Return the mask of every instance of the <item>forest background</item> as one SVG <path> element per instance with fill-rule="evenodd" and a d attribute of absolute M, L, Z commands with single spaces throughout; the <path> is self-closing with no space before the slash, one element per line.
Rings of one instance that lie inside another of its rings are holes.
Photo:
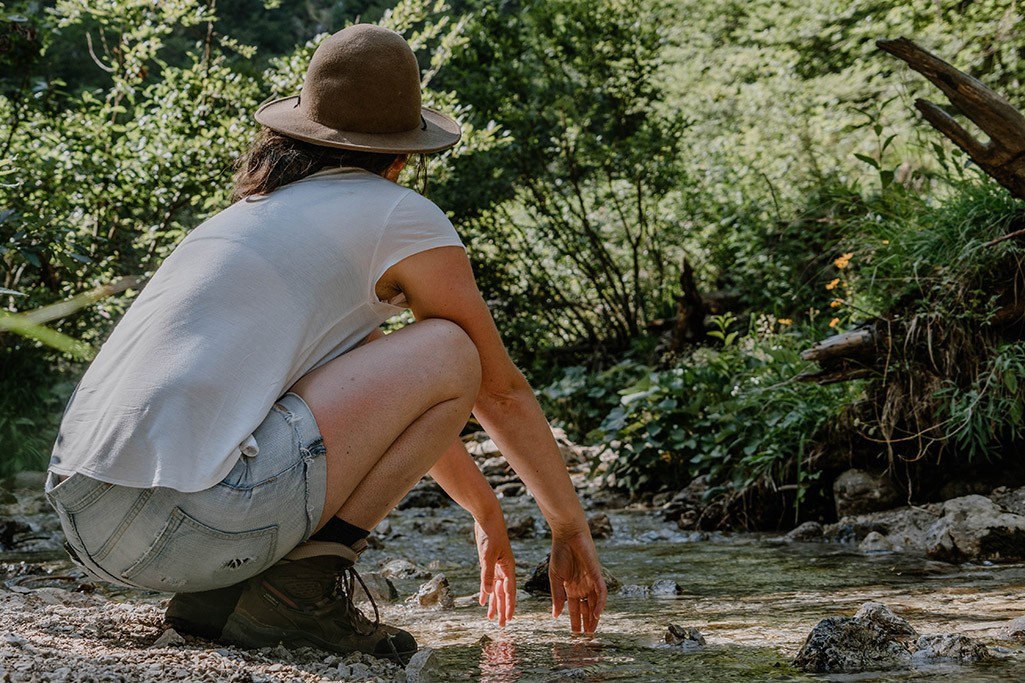
<path fill-rule="evenodd" d="M 887 472 L 913 500 L 933 500 L 949 482 L 972 476 L 1020 479 L 1025 411 L 1025 346 L 1020 323 L 996 325 L 1024 285 L 1020 240 L 993 241 L 1025 224 L 1025 208 L 916 117 L 913 98 L 934 93 L 925 81 L 876 48 L 875 39 L 907 35 L 1020 105 L 1025 39 L 1017 0 L 601 0 L 495 1 L 53 0 L 46 2 L 0 2 L 0 457 L 0 474 L 45 467 L 63 405 L 88 361 L 153 270 L 191 228 L 229 203 L 232 164 L 256 132 L 251 113 L 266 98 L 294 93 L 316 42 L 354 20 L 380 22 L 403 33 L 420 56 L 428 104 L 458 117 L 465 133 L 460 147 L 430 160 L 429 196 L 447 211 L 467 244 L 481 287 L 516 360 L 529 374 L 551 418 L 577 440 L 609 446 L 592 464 L 607 486 L 637 497 L 666 496 L 700 476 L 705 501 L 726 500 L 721 525 L 768 527 L 831 514 L 831 477 L 851 465 Z M 882 362 L 866 363 L 854 380 L 822 385 L 797 379 L 810 368 L 799 353 L 826 336 L 869 324 L 903 331 Z"/>

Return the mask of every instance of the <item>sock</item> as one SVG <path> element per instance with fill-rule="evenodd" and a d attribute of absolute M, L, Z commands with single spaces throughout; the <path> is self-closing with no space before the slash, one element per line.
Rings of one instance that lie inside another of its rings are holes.
<path fill-rule="evenodd" d="M 351 547 L 357 542 L 368 537 L 371 532 L 351 524 L 337 517 L 332 517 L 322 528 L 311 536 L 309 540 L 332 542 L 339 543 Z"/>

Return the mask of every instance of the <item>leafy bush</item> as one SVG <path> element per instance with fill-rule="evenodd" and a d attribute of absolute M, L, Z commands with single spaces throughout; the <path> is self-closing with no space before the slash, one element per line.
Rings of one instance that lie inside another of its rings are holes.
<path fill-rule="evenodd" d="M 777 484 L 806 485 L 810 474 L 802 468 L 810 444 L 827 420 L 835 418 L 858 389 L 857 385 L 822 386 L 797 383 L 794 377 L 808 367 L 798 354 L 807 344 L 806 339 L 787 322 L 764 316 L 744 338 L 729 329 L 730 317 L 718 317 L 719 329 L 713 332 L 723 344 L 716 348 L 696 348 L 665 370 L 628 361 L 589 378 L 577 367 L 540 393 L 574 409 L 556 414 L 578 419 L 578 427 L 590 424 L 599 412 L 609 409 L 588 439 L 608 445 L 608 454 L 597 467 L 608 484 L 634 493 L 678 489 L 696 475 L 708 475 L 711 482 L 742 488 L 761 479 Z"/>

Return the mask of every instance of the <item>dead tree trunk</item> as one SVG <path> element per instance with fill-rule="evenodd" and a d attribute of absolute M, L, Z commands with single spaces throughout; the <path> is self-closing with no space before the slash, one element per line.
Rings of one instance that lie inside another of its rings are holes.
<path fill-rule="evenodd" d="M 688 343 L 692 343 L 703 340 L 705 336 L 704 319 L 708 312 L 708 308 L 701 295 L 696 285 L 693 270 L 688 260 L 684 258 L 682 262 L 680 276 L 681 294 L 677 300 L 677 309 L 671 344 L 671 351 L 678 352 Z"/>
<path fill-rule="evenodd" d="M 899 58 L 940 88 L 948 98 L 955 109 L 977 125 L 991 139 L 985 143 L 980 142 L 943 109 L 928 100 L 918 99 L 914 105 L 929 123 L 968 154 L 979 167 L 1012 193 L 1016 197 L 1025 199 L 1025 117 L 1004 98 L 974 78 L 967 75 L 905 38 L 894 40 L 880 40 L 876 43 L 879 48 Z"/>

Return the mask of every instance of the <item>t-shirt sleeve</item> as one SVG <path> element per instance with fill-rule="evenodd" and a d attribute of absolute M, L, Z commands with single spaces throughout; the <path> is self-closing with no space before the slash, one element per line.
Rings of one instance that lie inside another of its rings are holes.
<path fill-rule="evenodd" d="M 449 218 L 434 203 L 413 191 L 409 191 L 396 205 L 385 224 L 375 255 L 371 284 L 372 289 L 389 268 L 408 257 L 421 252 L 440 247 L 449 246 L 464 247 Z"/>

